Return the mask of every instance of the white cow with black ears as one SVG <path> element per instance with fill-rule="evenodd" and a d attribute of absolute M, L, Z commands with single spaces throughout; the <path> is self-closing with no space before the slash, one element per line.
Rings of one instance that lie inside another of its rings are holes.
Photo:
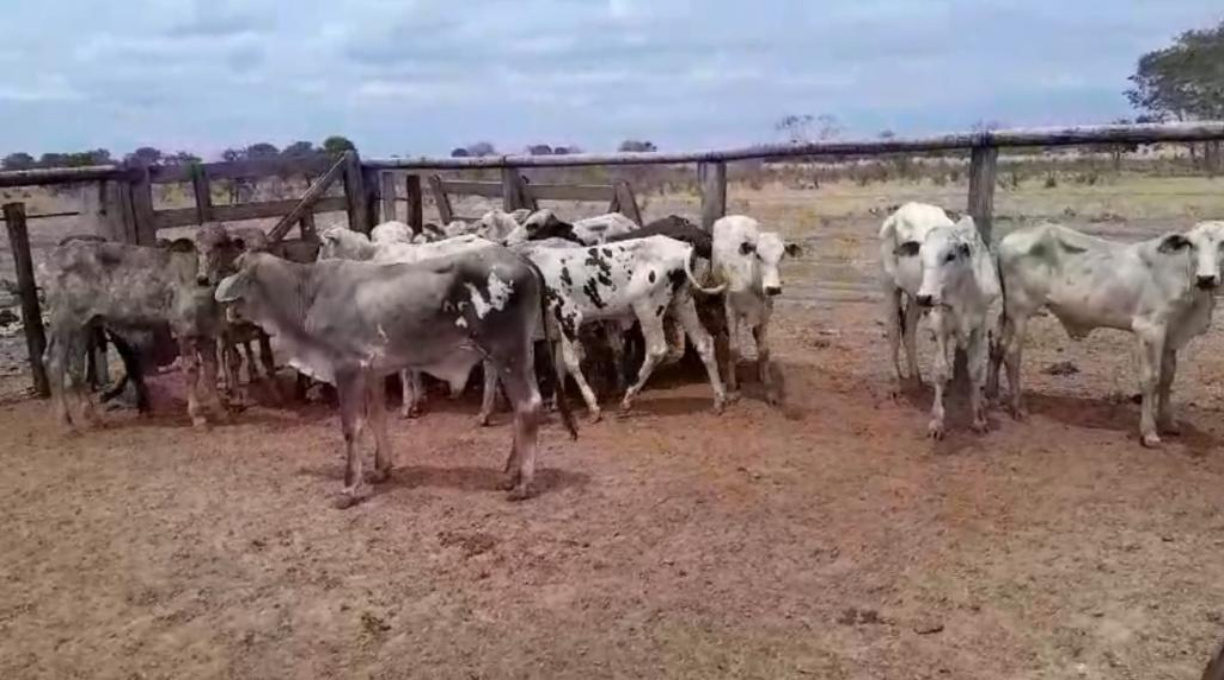
<path fill-rule="evenodd" d="M 1013 415 L 1022 419 L 1020 376 L 1021 352 L 1028 318 L 1044 306 L 1050 310 L 1074 340 L 1086 337 L 1095 327 L 1131 331 L 1137 336 L 1140 352 L 1141 414 L 1140 425 L 1141 441 L 1146 447 L 1160 444 L 1159 429 L 1174 435 L 1177 431 L 1171 403 L 1171 388 L 1176 374 L 1178 350 L 1210 327 L 1217 289 L 1221 282 L 1221 243 L 1224 239 L 1224 221 L 1202 222 L 1184 234 L 1176 233 L 1128 245 L 1089 236 L 1060 225 L 1044 224 L 1010 233 L 999 245 L 999 265 L 1006 296 L 1001 337 L 1002 354 L 996 353 L 992 366 L 992 383 L 996 384 L 1000 361 L 1006 361 Z"/>
<path fill-rule="evenodd" d="M 745 323 L 751 329 L 757 349 L 759 375 L 771 404 L 776 404 L 779 400 L 769 367 L 768 325 L 773 309 L 773 299 L 783 291 L 779 265 L 784 256 L 797 256 L 802 251 L 797 244 L 785 242 L 777 233 L 762 230 L 758 221 L 748 216 L 734 215 L 721 218 L 714 223 L 711 265 L 715 280 L 726 285 L 725 306 L 729 340 L 728 362 L 724 372 L 729 391 L 734 395 L 737 389 L 736 367 L 739 354 L 738 341 L 740 322 Z"/>
<path fill-rule="evenodd" d="M 980 236 L 972 217 L 965 217 L 954 223 L 938 207 L 911 203 L 902 207 L 886 220 L 881 230 L 881 253 L 889 291 L 887 317 L 895 367 L 900 379 L 901 373 L 897 356 L 897 325 L 902 320 L 900 307 L 902 292 L 909 297 L 905 318 L 906 347 L 910 368 L 917 374 L 913 337 L 919 308 L 924 309 L 934 334 L 936 349 L 933 380 L 935 392 L 928 432 L 932 438 L 941 439 L 945 432 L 944 395 L 952 370 L 952 352 L 957 349 L 965 350 L 971 388 L 972 428 L 980 434 L 987 430 L 985 391 L 990 359 L 990 313 L 1002 295 L 995 259 Z"/>

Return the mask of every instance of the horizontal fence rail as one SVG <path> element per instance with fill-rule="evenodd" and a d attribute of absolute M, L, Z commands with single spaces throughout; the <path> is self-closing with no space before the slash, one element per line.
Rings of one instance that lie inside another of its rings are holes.
<path fill-rule="evenodd" d="M 1113 125 L 1000 130 L 946 135 L 925 138 L 821 142 L 794 144 L 766 144 L 733 149 L 695 152 L 582 154 L 555 156 L 535 155 L 507 155 L 461 158 L 434 158 L 366 160 L 364 166 L 378 170 L 401 170 L 599 166 L 604 165 L 636 165 L 721 162 L 825 156 L 870 155 L 966 150 L 989 147 L 1054 147 L 1099 144 L 1138 144 L 1168 142 L 1204 142 L 1224 139 L 1224 121 L 1194 123 Z"/>

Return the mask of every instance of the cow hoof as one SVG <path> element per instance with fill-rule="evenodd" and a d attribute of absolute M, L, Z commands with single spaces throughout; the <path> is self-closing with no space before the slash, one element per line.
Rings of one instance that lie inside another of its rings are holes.
<path fill-rule="evenodd" d="M 1144 447 L 1151 448 L 1158 448 L 1161 446 L 1162 442 L 1159 436 L 1154 433 L 1142 435 L 1141 442 Z"/>
<path fill-rule="evenodd" d="M 193 428 L 199 429 L 203 429 L 207 427 L 208 423 L 207 419 L 201 416 L 193 416 L 191 419 Z"/>
<path fill-rule="evenodd" d="M 938 441 L 943 439 L 945 434 L 944 424 L 942 422 L 932 421 L 928 427 L 928 434 L 929 438 Z"/>
<path fill-rule="evenodd" d="M 589 419 L 590 424 L 598 424 L 602 419 L 602 410 L 594 410 L 590 412 Z M 625 412 L 629 410 L 629 406 L 622 404 L 621 409 L 622 412 Z"/>
<path fill-rule="evenodd" d="M 341 510 L 347 509 L 359 503 L 361 499 L 354 494 L 342 493 L 333 500 L 332 505 L 334 509 Z"/>
<path fill-rule="evenodd" d="M 721 415 L 725 412 L 726 404 L 725 398 L 721 400 L 715 400 L 713 407 L 713 411 L 715 415 Z"/>
<path fill-rule="evenodd" d="M 516 502 L 526 500 L 531 497 L 531 494 L 529 488 L 523 485 L 517 485 L 507 493 L 507 501 Z"/>
<path fill-rule="evenodd" d="M 771 406 L 776 407 L 781 404 L 781 400 L 778 395 L 773 394 L 769 394 L 766 398 L 767 403 Z"/>
<path fill-rule="evenodd" d="M 367 481 L 372 484 L 380 484 L 388 481 L 391 476 L 391 469 L 389 468 L 385 470 L 374 470 L 368 473 L 366 476 Z"/>
<path fill-rule="evenodd" d="M 1182 432 L 1181 426 L 1176 421 L 1170 420 L 1159 425 L 1158 430 L 1166 435 L 1175 436 L 1180 436 Z"/>
<path fill-rule="evenodd" d="M 1014 420 L 1022 422 L 1027 420 L 1029 416 L 1027 409 L 1017 406 L 1013 406 L 1011 410 L 1011 414 Z"/>
<path fill-rule="evenodd" d="M 508 492 L 516 488 L 519 482 L 519 475 L 516 474 L 506 473 L 498 483 L 497 487 L 499 490 Z"/>
<path fill-rule="evenodd" d="M 741 393 L 737 390 L 729 390 L 727 394 L 726 399 L 727 403 L 735 403 L 739 401 L 741 397 Z"/>
<path fill-rule="evenodd" d="M 476 422 L 479 427 L 486 427 L 490 426 L 491 415 L 482 414 L 477 416 Z"/>
<path fill-rule="evenodd" d="M 988 433 L 990 429 L 988 421 L 984 419 L 979 421 L 975 421 L 971 424 L 971 428 L 976 434 L 983 435 Z"/>

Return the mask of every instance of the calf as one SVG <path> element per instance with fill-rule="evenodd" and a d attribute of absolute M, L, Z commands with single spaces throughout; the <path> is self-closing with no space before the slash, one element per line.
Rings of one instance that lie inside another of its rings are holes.
<path fill-rule="evenodd" d="M 190 243 L 179 240 L 166 249 L 114 243 L 74 242 L 52 249 L 41 268 L 50 313 L 49 340 L 45 358 L 57 416 L 69 428 L 75 423 L 69 413 L 67 393 L 71 391 L 82 404 L 81 414 L 87 421 L 96 419 L 91 404 L 71 375 L 70 364 L 83 358 L 89 330 L 99 323 L 108 328 L 155 328 L 160 324 L 168 324 L 180 346 L 180 353 L 187 376 L 188 412 L 194 426 L 207 424 L 206 410 L 219 420 L 225 415 L 216 387 L 216 339 L 220 330 L 221 318 L 206 273 L 201 284 L 200 259 Z"/>
<path fill-rule="evenodd" d="M 621 405 L 626 410 L 655 368 L 667 354 L 668 345 L 663 329 L 663 315 L 670 308 L 674 309 L 703 360 L 714 392 L 715 410 L 721 412 L 725 401 L 725 393 L 714 358 L 712 340 L 698 319 L 691 295 L 690 286 L 711 294 L 719 293 L 722 289 L 702 290 L 693 278 L 691 268 L 692 246 L 661 236 L 654 236 L 595 247 L 577 248 L 538 248 L 530 250 L 526 256 L 540 269 L 546 285 L 552 319 L 560 328 L 558 373 L 564 368 L 572 372 L 594 421 L 600 420 L 601 412 L 594 394 L 581 372 L 577 341 L 579 328 L 588 321 L 637 319 L 646 340 L 646 356 L 636 382 L 628 388 Z"/>
<path fill-rule="evenodd" d="M 966 217 L 955 223 L 938 219 L 942 212 L 937 207 L 908 204 L 887 220 L 881 230 L 883 265 L 891 292 L 890 304 L 897 304 L 902 292 L 910 297 L 909 304 L 925 310 L 934 334 L 936 349 L 934 361 L 934 398 L 928 432 L 932 438 L 941 439 L 945 432 L 945 390 L 951 374 L 950 350 L 959 349 L 966 351 L 971 389 L 972 429 L 982 434 L 988 429 L 984 393 L 988 370 L 990 341 L 987 317 L 1001 293 L 995 261 L 982 239 L 972 218 Z M 914 312 L 907 312 L 906 333 L 914 334 L 918 316 L 916 307 Z M 907 337 L 907 351 L 911 368 L 917 373 L 916 360 L 912 352 L 912 337 Z M 896 370 L 900 376 L 900 367 L 896 360 L 896 329 L 890 332 Z M 887 313 L 888 323 L 897 323 L 899 311 L 891 305 Z"/>
<path fill-rule="evenodd" d="M 898 392 L 906 380 L 911 378 L 921 385 L 920 369 L 917 361 L 917 325 L 922 310 L 915 298 L 922 282 L 922 261 L 917 255 L 918 244 L 923 243 L 928 232 L 938 227 L 949 228 L 956 224 L 941 207 L 911 201 L 899 207 L 885 219 L 880 232 L 880 248 L 885 306 L 884 312 L 891 359 L 899 383 Z M 902 370 L 898 352 L 904 340 L 908 374 Z"/>
<path fill-rule="evenodd" d="M 329 260 L 303 266 L 257 252 L 240 257 L 238 273 L 225 279 L 215 292 L 218 301 L 235 304 L 237 313 L 260 324 L 282 339 L 293 364 L 312 376 L 337 385 L 347 460 L 343 493 L 336 507 L 348 507 L 362 497 L 361 459 L 355 447 L 363 416 L 368 415 L 376 438 L 374 482 L 388 479 L 393 462 L 385 425 L 383 379 L 392 372 L 406 368 L 426 371 L 460 387 L 475 364 L 486 358 L 502 382 L 516 415 L 512 452 L 506 466 L 512 499 L 527 498 L 533 480 L 541 402 L 533 373 L 531 333 L 539 320 L 543 292 L 539 278 L 527 262 L 504 248 L 490 247 L 411 264 L 390 264 Z M 573 437 L 577 434 L 563 398 L 559 399 L 564 420 Z"/>
<path fill-rule="evenodd" d="M 1010 233 L 999 245 L 999 265 L 1005 297 L 1000 350 L 992 362 L 992 375 L 996 376 L 1001 362 L 1006 361 L 1013 413 L 1018 419 L 1026 415 L 1021 402 L 1020 370 L 1023 344 L 1028 319 L 1044 306 L 1058 318 L 1072 339 L 1081 340 L 1097 327 L 1132 331 L 1137 337 L 1140 353 L 1141 418 L 1140 423 L 1141 442 L 1146 446 L 1160 445 L 1159 429 L 1174 435 L 1177 431 L 1171 400 L 1171 388 L 1177 371 L 1177 351 L 1209 328 L 1220 278 L 1220 245 L 1224 237 L 1224 221 L 1202 222 L 1184 234 L 1171 234 L 1133 244 L 1123 244 L 1092 237 L 1060 225 L 1044 224 Z"/>
<path fill-rule="evenodd" d="M 712 260 L 711 264 L 715 280 L 727 286 L 724 301 L 728 338 L 728 361 L 725 373 L 729 390 L 734 394 L 737 389 L 736 368 L 739 356 L 739 326 L 742 321 L 750 328 L 756 345 L 759 375 L 770 403 L 775 405 L 779 400 L 769 367 L 768 324 L 773 311 L 773 299 L 783 291 L 779 265 L 784 255 L 797 256 L 801 251 L 797 244 L 788 244 L 776 233 L 762 230 L 756 220 L 746 216 L 737 215 L 720 218 L 713 226 Z"/>

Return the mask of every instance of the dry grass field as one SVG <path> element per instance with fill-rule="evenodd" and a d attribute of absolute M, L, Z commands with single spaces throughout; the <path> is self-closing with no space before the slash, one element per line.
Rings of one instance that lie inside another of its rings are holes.
<path fill-rule="evenodd" d="M 969 433 L 965 403 L 955 400 L 948 440 L 934 444 L 924 436 L 930 390 L 916 388 L 894 398 L 876 290 L 876 233 L 886 207 L 913 199 L 961 208 L 964 183 L 841 181 L 806 190 L 776 183 L 730 187 L 729 210 L 753 215 L 806 246 L 804 257 L 787 264 L 773 345 L 786 403 L 773 409 L 760 398 L 750 360 L 740 367 L 746 396 L 720 417 L 711 413 L 708 385 L 672 370 L 661 373 L 630 414 L 583 427 L 575 443 L 553 422 L 543 429 L 540 494 L 514 505 L 493 488 L 511 437 L 505 413 L 488 429 L 475 428 L 476 400 L 435 398 L 423 419 L 393 423 L 400 468 L 372 500 L 341 513 L 327 502 L 340 483 L 338 416 L 325 406 L 258 404 L 205 432 L 189 428 L 177 372 L 154 378 L 155 415 L 109 412 L 107 428 L 69 437 L 54 427 L 47 404 L 26 398 L 21 344 L 5 338 L 0 396 L 0 678 L 526 678 L 531 677 L 1157 679 L 1196 678 L 1224 633 L 1224 518 L 1220 490 L 1224 485 L 1224 339 L 1219 325 L 1189 346 L 1175 390 L 1185 433 L 1157 451 L 1139 447 L 1131 339 L 1106 331 L 1074 344 L 1050 317 L 1035 319 L 1025 362 L 1031 420 L 1021 424 L 996 411 L 987 436 Z M 1136 239 L 1224 213 L 1224 180 L 1123 174 L 1088 185 L 1065 181 L 1049 189 L 1038 179 L 998 191 L 996 234 L 1044 217 L 1119 239 Z M 699 212 L 692 191 L 643 194 L 646 217 Z M 43 246 L 83 226 L 66 219 L 35 223 L 35 242 Z M 601 205 L 563 205 L 567 217 L 601 212 Z M 1079 372 L 1051 376 L 1049 366 L 1067 361 Z M 31 197 L 39 212 L 67 200 Z M 487 204 L 463 202 L 458 212 L 477 213 Z"/>

